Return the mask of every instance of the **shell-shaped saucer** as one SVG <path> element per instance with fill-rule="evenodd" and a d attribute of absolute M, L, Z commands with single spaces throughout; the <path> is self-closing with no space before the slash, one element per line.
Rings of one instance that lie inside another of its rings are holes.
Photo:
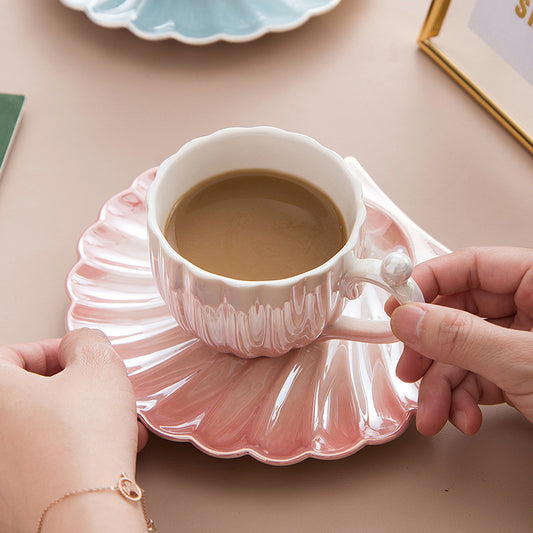
<path fill-rule="evenodd" d="M 67 7 L 84 11 L 91 20 L 101 26 L 115 28 L 125 27 L 139 37 L 148 40 L 157 40 L 171 38 L 189 44 L 200 45 L 212 43 L 221 40 L 233 42 L 243 42 L 253 40 L 269 32 L 280 32 L 294 29 L 302 25 L 313 16 L 322 14 L 334 8 L 341 0 L 59 0 Z"/>
<path fill-rule="evenodd" d="M 79 241 L 79 260 L 67 277 L 67 291 L 71 301 L 67 319 L 68 330 L 83 327 L 99 328 L 106 333 L 125 363 L 135 391 L 139 416 L 154 433 L 171 440 L 191 442 L 205 452 L 218 457 L 235 457 L 248 454 L 265 463 L 280 465 L 292 464 L 308 457 L 336 459 L 353 453 L 367 444 L 379 444 L 395 438 L 403 432 L 416 408 L 418 384 L 405 384 L 396 377 L 395 368 L 402 349 L 401 343 L 376 345 L 340 340 L 320 340 L 278 358 L 241 359 L 233 355 L 217 353 L 179 328 L 159 295 L 151 271 L 147 241 L 145 195 L 156 171 L 152 169 L 141 174 L 130 187 L 106 202 L 96 223 L 87 229 Z M 392 250 L 403 250 L 416 263 L 446 252 L 445 248 L 424 232 L 393 204 L 364 172 L 363 190 L 368 209 L 365 256 L 382 258 Z M 346 307 L 346 315 L 370 318 L 386 318 L 383 307 L 388 294 L 371 285 L 366 285 L 361 296 Z M 359 167 L 355 159 L 347 158 L 348 164 Z"/>

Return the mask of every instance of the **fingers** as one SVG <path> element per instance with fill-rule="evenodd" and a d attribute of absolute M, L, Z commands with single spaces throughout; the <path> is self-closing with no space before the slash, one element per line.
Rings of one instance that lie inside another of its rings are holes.
<path fill-rule="evenodd" d="M 429 358 L 421 355 L 413 349 L 406 345 L 400 358 L 396 368 L 396 375 L 403 381 L 409 383 L 413 383 L 419 380 L 426 372 L 430 367 L 433 361 Z"/>
<path fill-rule="evenodd" d="M 493 404 L 502 403 L 505 399 L 500 389 L 492 383 L 472 373 L 454 366 L 440 363 L 434 363 L 424 377 L 421 383 L 419 394 L 419 405 L 416 422 L 418 431 L 427 436 L 434 435 L 442 429 L 448 420 L 464 433 L 468 435 L 474 435 L 482 425 L 482 414 L 478 404 Z"/>
<path fill-rule="evenodd" d="M 449 417 L 450 422 L 462 432 L 467 435 L 474 435 L 480 429 L 482 422 L 482 414 L 475 396 L 466 387 L 466 385 L 463 385 L 453 391 L 451 407 Z M 468 374 L 464 381 L 468 382 L 469 378 L 475 379 L 473 374 Z"/>
<path fill-rule="evenodd" d="M 514 296 L 521 284 L 533 284 L 533 250 L 519 248 L 501 247 L 490 248 L 466 248 L 453 253 L 437 257 L 416 266 L 413 272 L 413 277 L 421 289 L 427 302 L 433 302 L 437 296 L 450 296 L 465 293 L 461 296 L 454 296 L 455 302 L 446 304 L 465 309 L 487 317 L 504 316 L 498 313 L 510 313 L 511 308 L 517 305 L 533 313 L 533 300 L 527 297 L 528 291 L 524 291 L 524 296 L 516 295 L 525 301 L 514 301 Z M 384 307 L 389 315 L 399 306 L 395 299 L 390 299 Z M 505 296 L 504 301 L 494 295 Z M 507 308 L 502 310 L 501 305 Z M 457 297 L 463 301 L 457 301 Z"/>
<path fill-rule="evenodd" d="M 42 375 L 52 375 L 59 371 L 60 367 L 58 361 L 58 350 L 61 339 L 48 339 L 32 343 L 10 345 L 6 346 L 0 347 L 0 364 L 6 364 L 22 368 L 30 372 Z"/>
<path fill-rule="evenodd" d="M 420 265 L 420 269 L 415 278 L 426 297 L 427 301 L 432 301 L 438 295 L 449 295 L 476 289 L 498 294 L 515 293 L 524 276 L 530 271 L 533 276 L 533 251 L 528 249 L 499 247 L 491 248 L 467 248 L 454 253 L 438 257 Z"/>
<path fill-rule="evenodd" d="M 443 428 L 449 418 L 452 399 L 453 390 L 463 379 L 468 371 L 449 365 L 435 364 L 431 366 L 420 385 L 417 415 L 416 422 L 418 431 L 424 435 L 429 436 L 436 434 Z"/>
<path fill-rule="evenodd" d="M 501 294 L 496 294 L 478 289 L 473 289 L 470 291 L 457 293 L 451 295 L 439 296 L 431 302 L 427 303 L 432 303 L 446 307 L 450 307 L 464 310 L 484 318 L 498 319 L 504 317 L 515 315 L 516 311 L 515 297 L 515 293 Z"/>
<path fill-rule="evenodd" d="M 0 347 L 0 363 L 21 368 L 29 372 L 46 376 L 51 376 L 68 366 L 97 368 L 102 366 L 111 365 L 125 372 L 124 365 L 104 334 L 99 330 L 80 329 L 69 333 L 62 339 L 48 339 L 32 343 L 9 345 Z"/>
<path fill-rule="evenodd" d="M 85 371 L 95 370 L 98 371 L 103 368 L 112 369 L 125 374 L 126 372 L 123 362 L 114 350 L 106 336 L 101 331 L 88 329 L 84 328 L 70 332 L 63 338 L 59 347 L 58 356 L 59 365 L 63 368 L 81 369 Z"/>
<path fill-rule="evenodd" d="M 402 369 L 410 369 L 410 379 L 417 377 L 414 369 L 418 368 L 422 373 L 428 364 L 428 359 L 456 366 L 480 375 L 507 391 L 519 392 L 528 390 L 533 379 L 533 333 L 502 328 L 466 312 L 430 304 L 407 304 L 396 309 L 391 316 L 391 326 L 394 334 L 410 348 L 406 354 L 406 360 L 402 362 Z M 413 357 L 427 358 L 413 363 Z"/>

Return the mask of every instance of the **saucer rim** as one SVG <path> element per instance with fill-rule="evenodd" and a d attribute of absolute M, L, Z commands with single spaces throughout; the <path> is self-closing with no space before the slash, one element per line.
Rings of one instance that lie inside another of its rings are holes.
<path fill-rule="evenodd" d="M 346 448 L 341 452 L 335 451 L 328 453 L 311 450 L 307 450 L 299 454 L 293 455 L 289 458 L 281 458 L 277 459 L 269 456 L 249 447 L 243 447 L 230 451 L 221 451 L 204 444 L 192 436 L 188 435 L 178 437 L 168 434 L 152 425 L 147 419 L 142 412 L 137 411 L 137 416 L 146 427 L 154 434 L 166 440 L 174 442 L 191 444 L 200 451 L 212 457 L 223 459 L 235 459 L 248 456 L 262 463 L 273 466 L 290 466 L 301 462 L 310 458 L 320 460 L 331 461 L 348 457 L 356 453 L 365 447 L 371 445 L 379 445 L 388 443 L 396 439 L 406 431 L 417 411 L 417 407 L 411 407 L 405 413 L 405 418 L 397 427 L 394 431 L 378 438 L 364 438 L 359 440 L 352 447 Z"/>
<path fill-rule="evenodd" d="M 281 33 L 294 30 L 302 26 L 312 18 L 325 14 L 337 7 L 341 0 L 331 0 L 322 7 L 309 8 L 299 17 L 289 23 L 274 25 L 264 25 L 256 31 L 242 34 L 233 34 L 222 32 L 217 32 L 204 37 L 190 37 L 176 30 L 159 33 L 155 33 L 139 29 L 134 22 L 129 19 L 113 22 L 91 12 L 89 5 L 92 0 L 86 0 L 82 3 L 69 0 L 59 0 L 65 7 L 82 12 L 96 25 L 110 29 L 126 29 L 138 38 L 149 41 L 159 41 L 170 39 L 189 45 L 198 46 L 213 44 L 217 42 L 225 42 L 238 44 L 256 40 L 269 33 Z"/>

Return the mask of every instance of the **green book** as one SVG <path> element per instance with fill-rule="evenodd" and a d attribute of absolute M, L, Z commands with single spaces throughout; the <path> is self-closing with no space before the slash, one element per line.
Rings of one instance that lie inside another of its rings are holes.
<path fill-rule="evenodd" d="M 22 95 L 4 94 L 0 93 L 0 176 L 4 166 L 10 146 L 14 137 L 21 113 L 25 97 Z"/>

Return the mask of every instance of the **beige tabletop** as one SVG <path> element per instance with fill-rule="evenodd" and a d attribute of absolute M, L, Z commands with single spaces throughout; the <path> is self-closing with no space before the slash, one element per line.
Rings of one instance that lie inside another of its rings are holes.
<path fill-rule="evenodd" d="M 342 155 L 354 155 L 384 191 L 419 225 L 451 249 L 478 244 L 533 246 L 533 157 L 415 46 L 430 0 L 344 0 L 337 8 L 291 32 L 267 35 L 254 42 L 193 47 L 171 40 L 149 43 L 122 29 L 103 29 L 82 14 L 65 8 L 58 0 L 0 0 L 0 91 L 27 95 L 24 117 L 0 183 L 0 344 L 63 335 L 68 302 L 63 283 L 76 258 L 76 245 L 81 232 L 94 221 L 102 204 L 112 195 L 126 188 L 140 172 L 156 165 L 190 139 L 228 126 L 273 125 L 310 135 Z M 518 532 L 533 531 L 533 427 L 509 407 L 484 408 L 485 422 L 477 436 L 466 438 L 449 425 L 434 438 L 422 438 L 412 426 L 394 442 L 366 448 L 345 459 L 332 461 L 306 460 L 294 466 L 270 467 L 248 457 L 227 460 L 210 457 L 188 444 L 169 442 L 153 436 L 138 460 L 138 481 L 146 489 L 149 511 L 161 532 L 339 532 L 402 531 Z"/>

